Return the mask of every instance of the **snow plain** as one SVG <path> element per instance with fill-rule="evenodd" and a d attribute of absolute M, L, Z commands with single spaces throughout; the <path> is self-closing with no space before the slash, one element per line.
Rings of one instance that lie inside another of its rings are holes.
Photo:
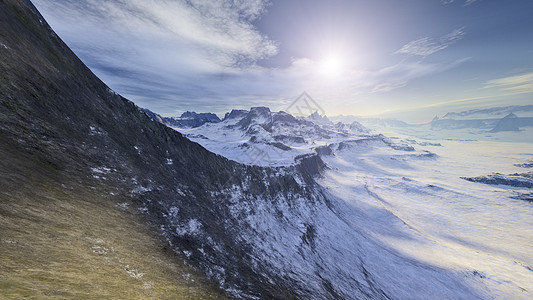
<path fill-rule="evenodd" d="M 523 299 L 531 298 L 533 289 L 533 253 L 531 249 L 533 238 L 533 203 L 509 198 L 519 191 L 528 192 L 527 188 L 510 188 L 506 186 L 494 186 L 469 182 L 459 177 L 466 176 L 476 176 L 495 172 L 510 173 L 525 171 L 513 165 L 531 158 L 531 144 L 519 143 L 440 141 L 441 147 L 432 146 L 416 147 L 437 154 L 433 159 L 378 147 L 371 149 L 353 149 L 337 152 L 335 156 L 327 157 L 323 160 L 332 168 L 318 182 L 355 210 L 345 209 L 345 214 L 365 212 L 364 224 L 356 216 L 347 218 L 364 225 L 366 233 L 406 256 L 429 265 L 445 269 L 461 277 L 482 294 L 489 290 L 487 297 Z"/>

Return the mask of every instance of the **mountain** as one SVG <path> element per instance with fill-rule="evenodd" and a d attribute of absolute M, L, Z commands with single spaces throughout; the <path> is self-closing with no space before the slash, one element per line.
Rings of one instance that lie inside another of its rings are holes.
<path fill-rule="evenodd" d="M 232 119 L 241 117 L 242 116 L 248 113 L 246 110 L 233 110 L 230 112 L 226 113 L 224 118 L 222 119 L 225 120 Z"/>
<path fill-rule="evenodd" d="M 221 123 L 209 123 L 197 128 L 177 129 L 192 140 L 197 142 L 213 152 L 245 164 L 265 166 L 290 166 L 298 163 L 300 158 L 310 155 L 316 155 L 318 151 L 332 143 L 369 136 L 370 131 L 356 121 L 349 125 L 341 123 L 334 124 L 325 116 L 321 116 L 316 113 L 305 118 L 295 117 L 285 112 L 272 112 L 266 107 L 252 107 L 249 111 L 243 110 L 229 112 Z"/>
<path fill-rule="evenodd" d="M 493 132 L 499 131 L 492 131 L 503 118 L 511 114 L 518 116 L 515 122 L 518 127 L 533 127 L 533 105 L 517 105 L 512 106 L 497 107 L 482 109 L 476 109 L 459 112 L 449 112 L 441 117 L 435 116 L 429 124 L 431 130 L 450 130 L 473 129 L 480 129 Z M 416 125 L 408 124 L 402 121 L 394 119 L 347 116 L 340 115 L 331 118 L 333 121 L 346 123 L 354 121 L 358 121 L 370 128 L 392 128 L 404 129 L 420 127 L 425 125 Z"/>
<path fill-rule="evenodd" d="M 522 115 L 525 117 L 533 117 L 533 105 L 517 105 L 511 106 L 496 107 L 481 109 L 474 109 L 466 111 L 458 112 L 448 112 L 441 118 L 446 119 L 461 120 L 484 119 L 500 119 L 505 116 L 511 113 Z"/>
<path fill-rule="evenodd" d="M 432 130 L 456 130 L 468 128 L 483 129 L 490 129 L 494 127 L 497 123 L 499 119 L 480 119 L 462 120 L 458 120 L 447 118 L 442 118 L 440 119 L 433 119 L 430 124 Z"/>
<path fill-rule="evenodd" d="M 518 117 L 513 113 L 509 113 L 509 114 L 500 120 L 498 122 L 495 127 L 491 130 L 491 132 L 512 131 L 520 131 L 520 127 L 521 123 Z"/>
<path fill-rule="evenodd" d="M 404 122 L 396 119 L 386 118 L 382 118 L 364 117 L 354 116 L 346 115 L 348 116 L 340 115 L 329 118 L 334 122 L 350 123 L 355 122 L 359 122 L 365 126 L 370 128 L 377 127 L 391 127 L 402 128 L 412 126 Z"/>
<path fill-rule="evenodd" d="M 0 173 L 0 282 L 0 298 L 15 299 L 23 297 L 38 298 L 54 297 L 69 298 L 110 297 L 118 295 L 129 298 L 166 298 L 169 294 L 178 297 L 218 298 L 223 294 L 202 275 L 170 250 L 157 231 L 155 219 L 151 222 L 136 208 L 142 197 L 139 186 L 149 184 L 148 178 L 158 172 L 153 170 L 154 166 L 163 166 L 162 150 L 156 148 L 166 140 L 175 146 L 165 148 L 178 159 L 184 152 L 181 142 L 186 139 L 141 115 L 133 104 L 113 92 L 84 65 L 53 32 L 29 1 L 4 0 L 0 2 Z M 146 154 L 139 157 L 134 146 Z M 202 147 L 195 146 L 201 154 Z"/>
<path fill-rule="evenodd" d="M 61 278 L 77 278 L 90 285 L 101 285 L 102 296 L 112 293 L 115 286 L 127 286 L 128 275 L 139 267 L 126 262 L 136 257 L 150 257 L 145 253 L 136 253 L 134 257 L 122 258 L 108 257 L 118 265 L 101 279 L 77 268 L 77 259 L 68 262 L 61 258 L 66 246 L 81 240 L 85 248 L 71 250 L 80 253 L 81 257 L 100 256 L 90 247 L 125 249 L 127 245 L 117 245 L 113 238 L 126 235 L 124 226 L 111 227 L 115 222 L 93 223 L 100 220 L 101 211 L 119 212 L 122 207 L 128 207 L 135 218 L 147 220 L 188 263 L 197 268 L 218 286 L 237 294 L 270 297 L 286 297 L 287 293 L 302 295 L 311 293 L 300 282 L 282 275 L 278 270 L 267 265 L 254 265 L 257 257 L 247 236 L 256 233 L 253 227 L 247 227 L 232 203 L 251 205 L 260 198 L 264 201 L 323 201 L 321 194 L 313 193 L 314 188 L 310 177 L 301 166 L 283 172 L 241 165 L 214 154 L 162 124 L 153 121 L 134 104 L 111 90 L 90 71 L 51 30 L 44 20 L 22 1 L 5 0 L 0 2 L 0 34 L 2 46 L 0 50 L 0 144 L 2 155 L 2 179 L 1 210 L 2 220 L 13 220 L 8 224 L 2 223 L 1 229 L 3 258 L 1 264 L 2 294 L 42 296 L 46 293 L 60 292 L 66 295 L 96 295 Z M 168 274 L 165 282 L 154 282 L 156 275 L 147 273 L 132 286 L 146 287 L 154 296 L 165 292 L 165 286 L 180 287 L 172 282 L 181 275 L 155 263 L 155 274 Z M 36 277 L 23 270 L 41 270 Z M 111 233 L 100 236 L 95 234 L 104 228 Z M 29 289 L 44 285 L 51 291 Z M 49 266 L 55 266 L 63 275 L 56 274 Z M 60 219 L 44 218 L 45 213 Z M 165 247 L 155 243 L 155 250 Z M 25 232 L 26 228 L 33 228 L 35 232 Z M 187 291 L 187 285 L 182 285 L 181 291 Z M 304 187 L 296 182 L 309 182 Z M 98 226 L 89 229 L 84 224 Z M 39 236 L 38 245 L 32 240 Z M 193 292 L 195 287 L 187 281 Z"/>
<path fill-rule="evenodd" d="M 193 128 L 198 127 L 206 123 L 217 123 L 221 121 L 216 114 L 211 113 L 207 113 L 185 112 L 179 117 L 164 117 L 149 110 L 145 108 L 141 108 L 141 110 L 154 120 L 170 127 L 183 128 Z"/>
<path fill-rule="evenodd" d="M 314 123 L 331 125 L 332 123 L 325 115 L 323 116 L 319 115 L 318 112 L 315 112 L 313 113 L 306 118 Z"/>
<path fill-rule="evenodd" d="M 433 119 L 430 123 L 431 129 L 436 130 L 479 129 L 487 130 L 491 132 L 510 131 L 519 131 L 519 127 L 533 127 L 533 105 L 525 106 L 513 106 L 499 107 L 484 109 L 478 109 L 460 112 L 459 113 L 451 112 L 446 113 L 442 118 Z"/>

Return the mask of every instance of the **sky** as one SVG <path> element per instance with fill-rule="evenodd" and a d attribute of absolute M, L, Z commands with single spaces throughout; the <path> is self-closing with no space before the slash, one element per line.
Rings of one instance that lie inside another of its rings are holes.
<path fill-rule="evenodd" d="M 255 106 L 268 106 L 274 111 L 286 110 L 305 91 L 327 116 L 347 115 L 392 117 L 413 123 L 422 123 L 446 112 L 500 106 L 533 104 L 533 1 L 525 0 L 277 0 L 32 0 L 35 5 L 55 31 L 91 69 L 98 76 L 115 91 L 139 105 L 165 116 L 179 116 L 183 111 L 212 112 L 221 116 L 232 109 L 248 109 Z"/>

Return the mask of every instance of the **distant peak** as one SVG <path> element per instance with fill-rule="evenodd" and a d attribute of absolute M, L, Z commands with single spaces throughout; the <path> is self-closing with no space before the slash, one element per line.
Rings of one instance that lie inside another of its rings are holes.
<path fill-rule="evenodd" d="M 319 115 L 317 111 L 313 112 L 310 116 L 309 114 L 309 118 L 314 119 L 322 119 L 322 116 Z"/>
<path fill-rule="evenodd" d="M 231 112 L 226 113 L 226 114 L 223 120 L 229 119 L 233 119 L 240 118 L 242 117 L 248 113 L 248 111 L 244 110 L 232 109 Z"/>
<path fill-rule="evenodd" d="M 518 116 L 512 112 L 510 113 L 503 118 L 504 119 L 518 118 Z"/>
<path fill-rule="evenodd" d="M 270 114 L 271 112 L 269 108 L 267 107 L 253 107 L 250 109 L 250 113 L 265 114 Z"/>
<path fill-rule="evenodd" d="M 326 115 L 320 115 L 316 110 L 315 112 L 308 116 L 307 119 L 313 121 L 317 123 L 324 124 L 329 124 L 333 125 L 333 124 L 328 118 Z"/>
<path fill-rule="evenodd" d="M 197 114 L 198 113 L 194 112 L 187 111 L 185 112 L 181 115 L 181 118 L 188 118 L 193 117 L 197 115 Z"/>

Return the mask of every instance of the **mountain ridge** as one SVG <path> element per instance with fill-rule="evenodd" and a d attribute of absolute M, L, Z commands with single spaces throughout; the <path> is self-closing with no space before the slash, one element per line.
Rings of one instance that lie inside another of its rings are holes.
<path fill-rule="evenodd" d="M 193 128 L 201 126 L 206 123 L 217 123 L 221 121 L 216 114 L 210 113 L 199 113 L 187 111 L 183 113 L 180 117 L 164 117 L 161 115 L 153 112 L 148 109 L 144 108 L 140 108 L 140 110 L 148 115 L 152 119 L 158 122 L 170 127 L 185 128 Z"/>

